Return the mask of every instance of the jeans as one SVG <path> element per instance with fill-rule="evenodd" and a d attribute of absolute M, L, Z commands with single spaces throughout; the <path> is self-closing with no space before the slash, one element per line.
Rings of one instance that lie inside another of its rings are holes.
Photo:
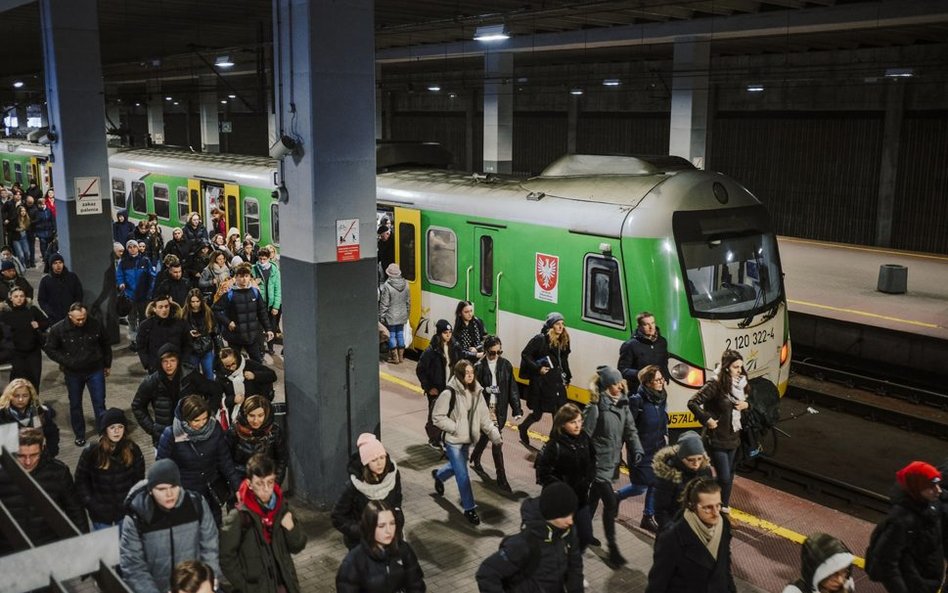
<path fill-rule="evenodd" d="M 211 380 L 215 380 L 214 370 L 215 356 L 215 352 L 213 348 L 206 353 L 202 355 L 192 353 L 189 357 L 189 365 L 198 369 L 205 378 Z"/>
<path fill-rule="evenodd" d="M 721 490 L 722 505 L 728 507 L 734 479 L 734 466 L 736 450 L 726 450 L 718 449 L 711 447 L 708 451 L 717 480 L 721 486 Z"/>
<path fill-rule="evenodd" d="M 51 238 L 47 237 L 38 236 L 40 248 L 40 253 L 44 260 L 44 264 L 47 257 L 47 252 Z"/>
<path fill-rule="evenodd" d="M 36 236 L 33 231 L 27 231 L 28 256 L 29 260 L 28 267 L 35 267 L 35 240 Z"/>
<path fill-rule="evenodd" d="M 389 325 L 385 325 L 389 331 L 390 335 L 388 343 L 389 350 L 396 348 L 405 348 L 404 333 L 404 324 Z"/>
<path fill-rule="evenodd" d="M 463 511 L 469 511 L 475 509 L 476 505 L 473 494 L 467 464 L 470 444 L 457 444 L 445 443 L 445 453 L 448 461 L 445 465 L 438 469 L 436 475 L 437 479 L 443 482 L 454 476 L 458 485 Z"/>
<path fill-rule="evenodd" d="M 14 240 L 12 244 L 15 256 L 17 257 L 24 266 L 29 267 L 30 264 L 29 259 L 29 248 L 28 237 L 24 231 L 19 239 Z"/>
<path fill-rule="evenodd" d="M 86 432 L 86 423 L 83 413 L 82 398 L 83 388 L 88 387 L 96 422 L 105 412 L 105 380 L 103 368 L 87 373 L 79 373 L 68 371 L 64 373 L 70 408 L 70 419 L 73 431 L 77 439 L 84 439 Z"/>
<path fill-rule="evenodd" d="M 648 486 L 631 483 L 617 490 L 617 501 L 621 502 L 622 500 L 645 493 L 643 516 L 653 516 L 655 513 L 654 509 L 655 491 L 654 486 Z"/>

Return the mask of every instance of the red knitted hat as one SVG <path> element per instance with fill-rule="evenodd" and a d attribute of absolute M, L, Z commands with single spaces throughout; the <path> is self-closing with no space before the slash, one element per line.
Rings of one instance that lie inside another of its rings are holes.
<path fill-rule="evenodd" d="M 896 473 L 896 477 L 899 484 L 906 493 L 912 498 L 918 500 L 922 500 L 920 493 L 925 489 L 930 487 L 934 484 L 940 483 L 942 476 L 938 469 L 928 463 L 920 461 L 913 461 Z"/>

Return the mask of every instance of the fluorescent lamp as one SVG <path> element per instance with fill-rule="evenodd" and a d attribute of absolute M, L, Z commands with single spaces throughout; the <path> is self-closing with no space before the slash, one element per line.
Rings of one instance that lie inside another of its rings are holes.
<path fill-rule="evenodd" d="M 888 68 L 885 72 L 885 76 L 889 78 L 905 78 L 914 76 L 913 68 Z"/>
<path fill-rule="evenodd" d="M 620 86 L 621 83 L 619 79 L 604 79 L 602 83 L 604 85 L 602 86 L 612 87 L 616 87 Z"/>
<path fill-rule="evenodd" d="M 457 96 L 457 94 L 453 92 L 452 92 L 448 95 L 450 99 L 455 99 Z"/>
<path fill-rule="evenodd" d="M 236 97 L 236 95 L 234 94 L 228 94 L 227 98 L 228 97 L 230 99 L 235 99 Z"/>
<path fill-rule="evenodd" d="M 427 87 L 427 90 L 433 92 L 439 92 L 442 88 L 438 85 L 431 85 Z"/>
<path fill-rule="evenodd" d="M 485 42 L 498 41 L 509 39 L 509 35 L 504 24 L 497 24 L 477 27 L 473 39 L 479 41 Z"/>
<path fill-rule="evenodd" d="M 170 96 L 166 96 L 165 99 L 167 101 L 171 101 L 174 99 Z"/>
<path fill-rule="evenodd" d="M 227 55 L 223 55 L 225 56 L 220 56 L 216 58 L 215 62 L 215 66 L 223 68 L 232 67 L 235 65 Z"/>
<path fill-rule="evenodd" d="M 225 105 L 229 102 L 226 99 L 225 100 L 221 100 L 220 102 L 221 104 L 225 104 Z"/>
<path fill-rule="evenodd" d="M 24 83 L 21 81 L 15 81 L 13 84 L 14 88 L 20 88 L 24 86 Z"/>
<path fill-rule="evenodd" d="M 764 86 L 761 84 L 749 84 L 746 88 L 747 92 L 760 92 L 764 91 Z"/>
<path fill-rule="evenodd" d="M 178 101 L 174 101 L 173 104 L 174 105 L 176 106 L 180 104 L 179 103 Z"/>
<path fill-rule="evenodd" d="M 578 96 L 583 95 L 584 91 L 580 88 L 574 88 L 570 90 L 570 94 L 576 96 Z"/>
<path fill-rule="evenodd" d="M 141 103 L 140 102 L 136 102 L 135 105 L 136 107 L 140 107 L 141 105 Z"/>

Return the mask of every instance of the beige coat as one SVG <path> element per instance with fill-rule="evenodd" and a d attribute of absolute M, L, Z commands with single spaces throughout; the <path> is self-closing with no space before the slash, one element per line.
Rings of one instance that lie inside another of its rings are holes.
<path fill-rule="evenodd" d="M 436 427 L 445 432 L 445 442 L 451 444 L 473 444 L 479 439 L 481 431 L 488 436 L 492 443 L 499 445 L 502 441 L 500 431 L 491 419 L 480 384 L 476 384 L 473 393 L 465 389 L 457 378 L 452 376 L 448 383 L 449 389 L 442 391 L 435 403 L 432 414 L 432 422 Z M 451 398 L 451 388 L 456 393 L 455 407 L 449 416 L 448 412 Z"/>

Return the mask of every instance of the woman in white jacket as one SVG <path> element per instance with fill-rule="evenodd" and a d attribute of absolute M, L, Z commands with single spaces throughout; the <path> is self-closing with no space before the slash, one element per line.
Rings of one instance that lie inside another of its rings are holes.
<path fill-rule="evenodd" d="M 444 432 L 444 451 L 449 463 L 432 471 L 435 490 L 439 496 L 444 494 L 444 482 L 454 476 L 457 482 L 465 517 L 472 525 L 478 525 L 480 521 L 476 508 L 467 465 L 470 446 L 479 440 L 481 432 L 487 435 L 493 444 L 500 446 L 502 439 L 499 429 L 492 420 L 482 392 L 482 388 L 476 380 L 473 366 L 468 360 L 462 360 L 454 366 L 451 379 L 436 401 L 432 415 L 433 424 Z"/>

